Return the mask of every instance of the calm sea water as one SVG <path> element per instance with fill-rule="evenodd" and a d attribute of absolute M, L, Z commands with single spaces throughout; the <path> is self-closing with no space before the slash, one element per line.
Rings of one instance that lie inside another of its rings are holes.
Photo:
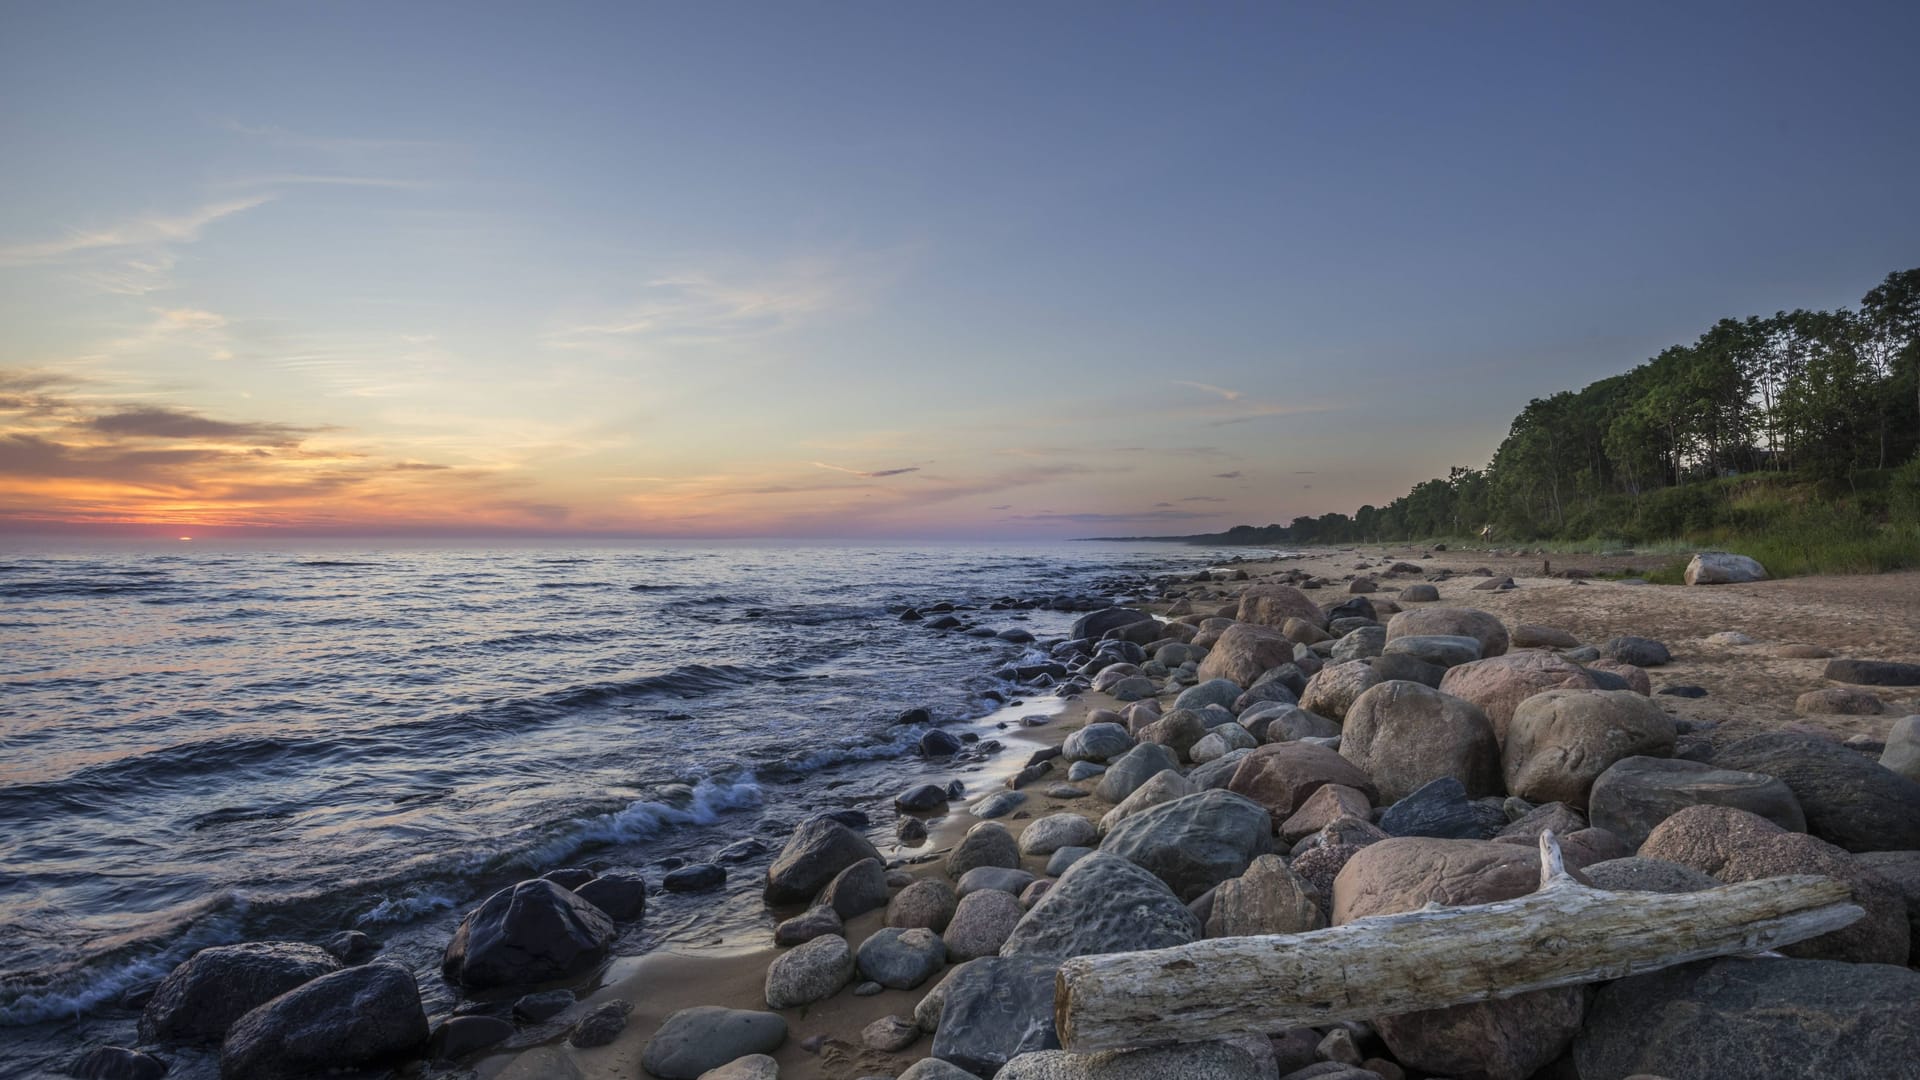
<path fill-rule="evenodd" d="M 45 1069 L 85 1045 L 131 1039 L 134 1015 L 117 1001 L 205 944 L 272 938 L 310 940 L 357 928 L 385 941 L 387 956 L 415 965 L 431 1007 L 446 1004 L 436 961 L 455 920 L 494 887 L 564 865 L 642 867 L 654 881 L 674 859 L 701 860 L 742 839 L 724 897 L 659 898 L 620 951 L 736 933 L 763 920 L 754 883 L 795 822 L 822 809 L 867 808 L 882 825 L 889 796 L 930 765 L 906 759 L 922 729 L 892 726 L 902 709 L 924 705 L 945 721 L 977 720 L 995 709 L 993 671 L 1028 649 L 899 623 L 898 605 L 1126 594 L 1152 573 L 1197 568 L 1221 552 L 1099 543 L 1043 547 L 771 546 L 575 548 L 178 545 L 174 547 L 0 550 L 0 1075 Z M 1051 611 L 971 611 L 969 620 L 1059 636 L 1073 616 Z"/>

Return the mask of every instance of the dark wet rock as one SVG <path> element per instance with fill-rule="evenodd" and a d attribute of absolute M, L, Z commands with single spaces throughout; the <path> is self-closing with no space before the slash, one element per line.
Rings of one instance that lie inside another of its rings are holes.
<path fill-rule="evenodd" d="M 989 819 L 1004 817 L 1012 813 L 1027 801 L 1027 795 L 1017 791 L 1000 791 L 987 796 L 969 807 L 969 813 L 978 818 Z M 1051 771 L 1051 765 L 1040 766 L 1047 772 Z"/>
<path fill-rule="evenodd" d="M 1160 878 L 1125 858 L 1100 850 L 1076 862 L 1033 906 L 1013 931 L 1001 952 L 1007 956 L 1047 956 L 1057 961 L 1071 956 L 1163 948 L 1198 940 L 1202 926 L 1187 907 Z"/>
<path fill-rule="evenodd" d="M 1454 777 L 1443 777 L 1428 783 L 1386 809 L 1379 821 L 1380 828 L 1392 836 L 1472 840 L 1489 840 L 1507 825 L 1505 814 L 1498 806 L 1484 800 L 1470 798 L 1464 786 Z"/>
<path fill-rule="evenodd" d="M 1791 831 L 1806 831 L 1806 820 L 1794 793 L 1778 779 L 1758 773 L 1737 771 L 1686 760 L 1636 756 L 1616 762 L 1594 782 L 1589 801 L 1592 823 L 1615 832 L 1632 848 L 1637 849 L 1657 825 L 1686 806 L 1703 804 L 1735 807 L 1758 814 Z"/>
<path fill-rule="evenodd" d="M 1786 732 L 1774 732 L 1748 738 L 1722 748 L 1714 757 L 1715 766 L 1765 774 L 1782 781 L 1798 799 L 1810 833 L 1850 851 L 1920 850 L 1920 783 L 1880 765 L 1871 758 L 1819 737 Z"/>
<path fill-rule="evenodd" d="M 693 892 L 708 891 L 719 887 L 725 883 L 728 874 L 723 867 L 710 863 L 689 865 L 672 871 L 663 878 L 663 887 L 670 892 Z"/>
<path fill-rule="evenodd" d="M 855 970 L 854 955 L 847 941 L 836 935 L 825 935 L 811 940 L 775 958 L 768 968 L 765 980 L 764 995 L 769 1009 L 780 1009 L 804 1006 L 831 996 L 851 981 Z"/>
<path fill-rule="evenodd" d="M 330 935 L 319 943 L 320 948 L 344 964 L 356 964 L 372 957 L 379 949 L 379 944 L 364 932 L 348 930 Z"/>
<path fill-rule="evenodd" d="M 1036 956 L 985 957 L 961 965 L 935 992 L 940 995 L 937 1025 L 931 1055 L 977 1076 L 991 1076 L 1013 1058 L 1024 1052 L 1059 1048 L 1053 1019 L 1056 960 Z"/>
<path fill-rule="evenodd" d="M 885 866 L 878 858 L 863 860 L 841 871 L 822 892 L 819 903 L 830 907 L 844 920 L 853 918 L 865 912 L 885 907 L 890 895 Z"/>
<path fill-rule="evenodd" d="M 552 870 L 540 876 L 545 879 L 552 881 L 567 889 L 576 891 L 583 885 L 595 878 L 595 872 L 589 869 L 576 867 Z"/>
<path fill-rule="evenodd" d="M 785 1019 L 776 1013 L 709 1006 L 700 1006 L 674 1012 L 651 1038 L 642 1053 L 641 1066 L 649 1074 L 662 1080 L 696 1080 L 701 1074 L 749 1055 L 773 1053 L 787 1040 L 788 1028 Z"/>
<path fill-rule="evenodd" d="M 960 751 L 962 743 L 958 737 L 941 729 L 933 729 L 923 734 L 917 744 L 917 749 L 921 756 L 929 758 L 950 756 Z"/>
<path fill-rule="evenodd" d="M 1264 806 L 1233 792 L 1208 790 L 1146 809 L 1123 820 L 1110 831 L 1100 845 L 1102 852 L 1121 856 L 1154 873 L 1184 901 L 1244 872 L 1253 859 L 1271 850 L 1272 817 Z"/>
<path fill-rule="evenodd" d="M 798 827 L 768 871 L 765 899 L 771 904 L 794 904 L 810 901 L 840 871 L 864 859 L 880 859 L 880 854 L 865 837 L 835 820 L 823 817 L 808 820 Z"/>
<path fill-rule="evenodd" d="M 1920 664 L 1852 659 L 1833 659 L 1827 664 L 1823 676 L 1833 681 L 1862 685 L 1907 687 L 1920 685 Z"/>
<path fill-rule="evenodd" d="M 394 963 L 378 962 L 339 970 L 310 981 L 247 1013 L 228 1030 L 220 1055 L 222 1077 L 233 1080 L 296 1080 L 324 1072 L 379 1066 L 417 1055 L 426 1045 L 430 1030 L 412 972 Z"/>
<path fill-rule="evenodd" d="M 575 1023 L 569 1033 L 568 1040 L 571 1045 L 581 1048 L 594 1048 L 611 1044 L 626 1027 L 629 1015 L 633 1008 L 632 1004 L 620 999 L 611 999 L 596 1007 Z"/>
<path fill-rule="evenodd" d="M 896 822 L 896 838 L 902 846 L 915 847 L 925 843 L 930 837 L 926 824 L 918 818 L 904 817 Z"/>
<path fill-rule="evenodd" d="M 945 787 L 941 785 L 928 783 L 917 785 L 908 789 L 895 798 L 895 806 L 900 810 L 912 812 L 925 812 L 935 810 L 945 806 L 949 800 Z"/>
<path fill-rule="evenodd" d="M 1663 643 L 1648 638 L 1632 636 L 1619 636 L 1606 641 L 1600 648 L 1601 655 L 1608 659 L 1642 668 L 1660 666 L 1672 661 L 1670 651 Z"/>
<path fill-rule="evenodd" d="M 505 1041 L 514 1035 L 515 1029 L 511 1023 L 497 1017 L 477 1014 L 450 1017 L 434 1027 L 429 1037 L 426 1054 L 430 1060 L 445 1061 L 458 1061 Z"/>
<path fill-rule="evenodd" d="M 554 989 L 523 995 L 513 1003 L 512 1010 L 514 1017 L 524 1022 L 539 1023 L 558 1015 L 573 1005 L 576 1000 L 574 993 L 566 989 Z"/>
<path fill-rule="evenodd" d="M 1795 1076 L 1873 1080 L 1910 1075 L 1920 1053 L 1920 972 L 1890 965 L 1849 964 L 1814 960 L 1725 958 L 1681 965 L 1620 980 L 1601 986 L 1573 1050 L 1574 1061 L 1582 1077 L 1620 1077 L 1651 1074 L 1683 1080 L 1729 1077 Z"/>
<path fill-rule="evenodd" d="M 636 872 L 610 871 L 581 886 L 576 895 L 597 907 L 618 922 L 630 922 L 640 919 L 644 914 L 647 891 L 645 879 Z"/>
<path fill-rule="evenodd" d="M 1699 699 L 1709 696 L 1709 692 L 1703 687 L 1687 684 L 1664 687 L 1657 691 L 1658 694 L 1688 699 Z"/>
<path fill-rule="evenodd" d="M 861 944 L 856 955 L 856 967 L 862 977 L 893 989 L 907 990 L 918 986 L 943 966 L 946 956 L 946 946 L 939 935 L 927 928 L 889 928 L 878 930 Z"/>
<path fill-rule="evenodd" d="M 769 846 L 757 838 L 746 838 L 728 844 L 714 853 L 711 861 L 726 863 L 737 863 L 751 860 L 766 852 Z"/>
<path fill-rule="evenodd" d="M 1402 636 L 1386 643 L 1383 650 L 1387 654 L 1406 654 L 1427 664 L 1445 669 L 1481 659 L 1481 645 L 1478 639 L 1463 635 L 1442 635 L 1423 634 Z"/>
<path fill-rule="evenodd" d="M 612 920 L 595 905 L 549 881 L 531 880 L 500 890 L 467 915 L 458 926 L 443 957 L 442 972 L 449 981 L 466 987 L 479 988 L 532 984 L 573 976 L 596 966 L 606 956 L 616 933 Z"/>
<path fill-rule="evenodd" d="M 1153 620 L 1153 616 L 1146 612 L 1128 608 L 1111 607 L 1087 614 L 1075 621 L 1069 633 L 1070 638 L 1096 640 L 1102 638 L 1108 631 L 1129 625 Z"/>
<path fill-rule="evenodd" d="M 145 1007 L 138 1025 L 141 1042 L 218 1042 L 237 1020 L 254 1008 L 313 979 L 342 969 L 339 961 L 316 946 L 291 942 L 257 942 L 205 948 L 176 967 L 160 984 Z"/>
<path fill-rule="evenodd" d="M 86 1080 L 159 1080 L 168 1072 L 168 1065 L 159 1059 L 139 1051 L 118 1047 L 105 1046 L 95 1048 L 85 1053 L 66 1070 L 66 1075 Z"/>

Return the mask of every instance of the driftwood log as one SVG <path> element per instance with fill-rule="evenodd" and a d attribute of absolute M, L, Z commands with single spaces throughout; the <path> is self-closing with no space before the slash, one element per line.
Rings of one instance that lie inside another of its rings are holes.
<path fill-rule="evenodd" d="M 1333 928 L 1299 934 L 1210 939 L 1161 950 L 1077 957 L 1064 962 L 1057 976 L 1055 1021 L 1062 1046 L 1078 1053 L 1279 1031 L 1496 999 L 1553 987 L 1608 980 L 1700 959 L 1764 951 L 1843 928 L 1862 916 L 1846 883 L 1811 874 L 1762 879 L 1681 894 L 1603 891 L 1582 885 L 1568 874 L 1551 830 L 1540 835 L 1542 869 L 1540 890 L 1512 901 L 1448 908 L 1432 904 L 1418 911 L 1367 918 Z"/>

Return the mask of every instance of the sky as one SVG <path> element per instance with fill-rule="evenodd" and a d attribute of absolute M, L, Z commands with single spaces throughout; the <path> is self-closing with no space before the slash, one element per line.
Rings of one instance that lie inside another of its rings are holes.
<path fill-rule="evenodd" d="M 1220 4 L 198 4 L 8 4 L 0 53 L 0 531 L 228 535 L 364 534 L 1037 538 L 1203 532 L 1385 502 L 1453 465 L 1483 466 L 1526 401 L 1623 371 L 1724 317 L 1851 304 L 1887 273 L 1920 264 L 1919 4 Z"/>

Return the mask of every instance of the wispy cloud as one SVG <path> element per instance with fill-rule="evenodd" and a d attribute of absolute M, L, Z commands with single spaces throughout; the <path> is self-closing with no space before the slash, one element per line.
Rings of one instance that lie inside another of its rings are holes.
<path fill-rule="evenodd" d="M 1189 387 L 1207 393 L 1216 395 L 1227 401 L 1234 401 L 1239 399 L 1243 396 L 1241 391 L 1198 382 L 1186 381 L 1174 381 L 1173 385 Z"/>
<path fill-rule="evenodd" d="M 865 478 L 880 478 L 911 473 L 920 471 L 920 466 L 899 467 L 872 471 L 864 471 L 818 461 L 812 461 L 807 463 L 815 467 L 834 471 Z"/>
<path fill-rule="evenodd" d="M 185 213 L 170 215 L 149 215 L 125 220 L 105 227 L 73 231 L 61 238 L 0 247 L 0 263 L 19 264 L 54 260 L 81 253 L 114 249 L 192 242 L 211 224 L 266 204 L 276 197 L 270 193 L 259 193 L 203 205 Z"/>
<path fill-rule="evenodd" d="M 162 439 L 205 439 L 286 445 L 315 430 L 274 423 L 220 421 L 186 410 L 164 407 L 144 406 L 126 409 L 94 417 L 89 424 L 93 430 L 113 435 Z"/>
<path fill-rule="evenodd" d="M 1242 478 L 1243 473 L 1237 470 L 1232 471 L 1212 474 L 1213 478 L 1229 480 L 1236 480 Z"/>
<path fill-rule="evenodd" d="M 1227 499 L 1215 496 L 1188 496 L 1179 501 L 1190 503 L 1223 503 L 1228 501 Z"/>

